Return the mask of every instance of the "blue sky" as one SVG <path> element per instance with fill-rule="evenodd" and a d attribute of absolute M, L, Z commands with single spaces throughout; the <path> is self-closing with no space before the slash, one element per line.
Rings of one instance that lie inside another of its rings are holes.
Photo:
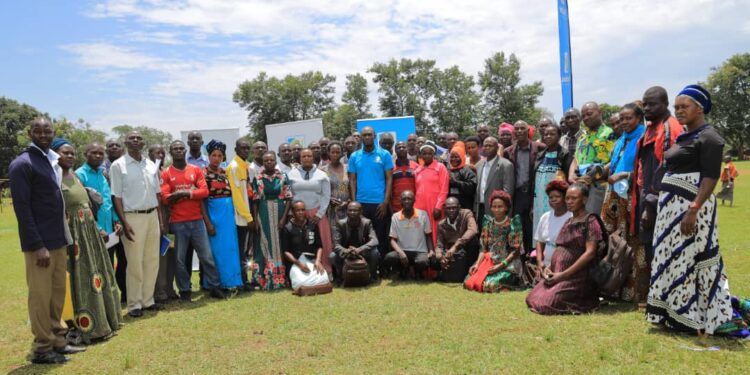
<path fill-rule="evenodd" d="M 539 104 L 560 117 L 556 1 L 499 0 L 367 1 L 311 0 L 307 1 L 191 0 L 30 1 L 0 1 L 0 51 L 0 95 L 32 105 L 56 117 L 83 118 L 104 131 L 123 123 L 156 127 L 178 134 L 181 129 L 245 127 L 245 112 L 230 100 L 239 82 L 255 77 L 261 70 L 277 76 L 317 69 L 337 76 L 337 96 L 342 93 L 346 74 L 365 71 L 374 62 L 404 57 L 436 59 L 439 67 L 457 66 L 474 75 L 482 69 L 483 60 L 497 51 L 515 52 L 521 60 L 524 81 L 542 80 L 545 92 Z M 639 98 L 647 87 L 657 84 L 665 86 L 672 95 L 683 86 L 703 79 L 732 54 L 750 51 L 750 0 L 614 1 L 570 0 L 571 36 L 576 106 L 590 100 L 621 104 Z M 370 81 L 371 104 L 376 111 L 377 87 Z"/>

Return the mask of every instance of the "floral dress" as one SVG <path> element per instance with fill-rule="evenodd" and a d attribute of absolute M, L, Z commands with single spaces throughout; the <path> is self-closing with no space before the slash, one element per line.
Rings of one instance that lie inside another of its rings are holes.
<path fill-rule="evenodd" d="M 522 247 L 522 228 L 520 216 L 516 215 L 511 219 L 507 217 L 499 223 L 486 214 L 480 237 L 481 245 L 484 251 L 476 272 L 468 276 L 463 285 L 468 289 L 483 292 L 497 292 L 517 287 L 521 279 L 522 265 L 520 256 L 516 256 L 504 269 L 491 275 L 488 272 L 491 267 L 502 262 L 513 252 L 518 252 Z"/>
<path fill-rule="evenodd" d="M 286 174 L 276 169 L 273 175 L 269 176 L 263 171 L 252 180 L 253 199 L 258 205 L 257 215 L 260 228 L 260 234 L 255 236 L 253 255 L 253 262 L 251 267 L 252 277 L 252 283 L 260 286 L 262 290 L 275 290 L 284 288 L 287 284 L 287 278 L 280 244 L 279 233 L 280 229 L 279 224 L 288 201 L 293 197 Z"/>

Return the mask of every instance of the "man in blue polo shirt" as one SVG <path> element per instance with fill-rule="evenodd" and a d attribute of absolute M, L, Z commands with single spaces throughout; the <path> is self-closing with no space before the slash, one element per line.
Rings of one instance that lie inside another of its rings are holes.
<path fill-rule="evenodd" d="M 353 153 L 349 159 L 348 168 L 351 196 L 362 205 L 363 215 L 372 221 L 379 243 L 378 247 L 381 257 L 387 253 L 389 222 L 389 209 L 393 168 L 393 162 L 391 154 L 375 145 L 375 133 L 373 127 L 364 127 L 361 132 L 363 147 Z"/>

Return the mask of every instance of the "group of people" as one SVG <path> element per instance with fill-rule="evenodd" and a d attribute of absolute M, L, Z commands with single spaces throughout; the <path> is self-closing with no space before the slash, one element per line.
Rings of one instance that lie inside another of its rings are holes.
<path fill-rule="evenodd" d="M 121 326 L 121 303 L 125 304 L 130 317 L 137 318 L 171 300 L 192 301 L 192 256 L 196 253 L 200 264 L 199 287 L 215 298 L 225 298 L 228 291 L 276 290 L 290 287 L 297 293 L 323 293 L 346 278 L 346 260 L 364 259 L 371 283 L 385 276 L 462 283 L 468 291 L 493 292 L 531 288 L 526 301 L 531 311 L 541 314 L 586 313 L 600 306 L 600 294 L 589 273 L 598 260 L 597 249 L 610 233 L 619 233 L 633 250 L 633 266 L 620 292 L 609 296 L 645 306 L 647 321 L 701 334 L 736 333 L 744 327 L 734 319 L 716 228 L 716 199 L 712 193 L 722 171 L 724 141 L 703 117 L 712 109 L 708 91 L 694 84 L 678 93 L 671 116 L 667 92 L 661 87 L 648 88 L 641 101 L 626 104 L 607 126 L 595 101 L 567 111 L 561 123 L 544 116 L 534 127 L 523 121 L 500 124 L 496 138 L 486 124 L 462 141 L 457 133 L 440 133 L 435 142 L 411 133 L 404 142 L 366 127 L 341 142 L 324 137 L 306 146 L 282 143 L 274 153 L 264 143 L 238 139 L 234 145 L 235 158 L 226 161 L 227 145 L 214 139 L 206 144 L 198 131 L 168 145 L 151 145 L 144 155 L 144 138 L 138 131 L 128 133 L 122 145 L 117 139 L 78 150 L 56 135 L 49 120 L 35 119 L 28 130 L 33 143 L 10 165 L 11 190 L 26 264 L 30 318 L 34 340 L 32 359 L 35 363 L 63 363 L 66 354 L 82 350 L 65 342 L 66 325 L 60 321 L 68 271 L 74 311 L 73 325 L 86 343 L 109 338 Z M 75 155 L 84 151 L 86 163 L 74 170 Z"/>

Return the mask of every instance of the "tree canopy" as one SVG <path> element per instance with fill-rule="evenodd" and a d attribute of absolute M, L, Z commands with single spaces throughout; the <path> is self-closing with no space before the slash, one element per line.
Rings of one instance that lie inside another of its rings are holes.
<path fill-rule="evenodd" d="M 710 91 L 713 103 L 712 110 L 709 116 L 709 120 L 717 129 L 729 144 L 735 149 L 736 153 L 742 156 L 747 145 L 747 141 L 750 136 L 750 52 L 732 56 L 720 66 L 713 68 L 704 85 L 706 89 Z"/>

